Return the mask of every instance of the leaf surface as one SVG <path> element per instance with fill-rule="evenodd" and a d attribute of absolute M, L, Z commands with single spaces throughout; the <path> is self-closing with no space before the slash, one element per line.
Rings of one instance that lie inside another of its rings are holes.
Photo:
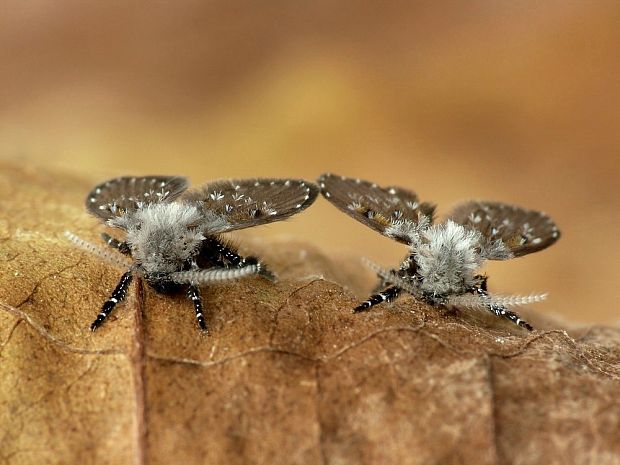
<path fill-rule="evenodd" d="M 1 166 L 0 185 L 0 459 L 1 464 L 59 463 L 68 464 L 378 464 L 617 463 L 620 459 L 620 329 L 600 327 L 565 332 L 558 324 L 524 311 L 539 331 L 529 334 L 493 320 L 436 310 L 407 297 L 356 316 L 350 312 L 359 299 L 348 289 L 361 290 L 369 278 L 356 258 L 328 257 L 308 244 L 251 240 L 251 230 L 242 241 L 242 250 L 258 254 L 282 277 L 276 285 L 257 278 L 204 288 L 203 293 L 210 336 L 197 331 L 191 306 L 183 297 L 161 296 L 139 283 L 133 285 L 128 299 L 95 334 L 87 329 L 122 272 L 75 248 L 61 235 L 66 228 L 95 243 L 102 227 L 83 210 L 83 198 L 95 182 L 57 173 L 5 164 Z"/>

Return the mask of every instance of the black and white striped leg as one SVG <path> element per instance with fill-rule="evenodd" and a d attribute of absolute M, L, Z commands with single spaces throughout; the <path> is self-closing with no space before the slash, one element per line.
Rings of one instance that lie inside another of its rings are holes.
<path fill-rule="evenodd" d="M 515 324 L 528 330 L 529 331 L 533 331 L 534 328 L 526 321 L 521 319 L 519 315 L 515 312 L 509 310 L 505 307 L 500 305 L 491 305 L 487 307 L 490 312 L 499 317 L 507 319 L 511 321 Z M 487 287 L 487 280 L 486 276 L 480 276 L 481 280 L 481 284 L 473 289 L 472 291 L 477 294 L 483 296 L 488 296 Z"/>
<path fill-rule="evenodd" d="M 199 326 L 202 330 L 207 331 L 207 327 L 204 319 L 203 310 L 200 291 L 198 287 L 193 285 L 189 285 L 187 292 L 187 296 L 192 302 L 194 306 L 196 318 Z"/>
<path fill-rule="evenodd" d="M 248 265 L 258 265 L 258 275 L 268 280 L 273 282 L 277 281 L 277 276 L 261 263 L 258 258 L 250 256 L 244 257 L 240 255 L 231 247 L 215 238 L 209 238 L 203 242 L 203 252 L 206 258 L 211 260 L 220 266 L 242 268 Z"/>
<path fill-rule="evenodd" d="M 238 254 L 235 250 L 221 241 L 214 237 L 208 237 L 203 243 L 203 252 L 207 258 L 223 266 L 229 266 L 240 267 L 244 266 L 244 258 Z"/>
<path fill-rule="evenodd" d="M 275 282 L 277 279 L 276 275 L 268 269 L 261 263 L 257 257 L 252 256 L 244 257 L 238 254 L 237 252 L 221 243 L 218 242 L 219 252 L 224 261 L 238 268 L 242 268 L 249 265 L 257 265 L 259 268 L 258 275 L 270 281 Z"/>
<path fill-rule="evenodd" d="M 515 324 L 528 330 L 529 331 L 533 331 L 533 327 L 526 321 L 521 319 L 518 314 L 512 311 L 508 310 L 502 306 L 490 305 L 489 310 L 497 316 L 501 318 L 505 318 L 511 321 Z"/>
<path fill-rule="evenodd" d="M 353 312 L 356 313 L 364 311 L 369 309 L 374 306 L 383 302 L 390 302 L 396 299 L 399 295 L 402 289 L 396 286 L 391 286 L 379 293 L 373 295 L 369 297 L 369 299 L 365 301 L 355 308 L 354 308 Z"/>
<path fill-rule="evenodd" d="M 118 250 L 123 254 L 131 256 L 131 250 L 127 242 L 123 242 L 119 241 L 106 233 L 102 233 L 101 236 L 108 246 Z"/>
<path fill-rule="evenodd" d="M 130 270 L 122 275 L 110 298 L 103 304 L 102 308 L 95 321 L 90 326 L 91 331 L 95 331 L 100 326 L 117 304 L 126 298 L 128 288 L 132 281 L 133 277 Z"/>

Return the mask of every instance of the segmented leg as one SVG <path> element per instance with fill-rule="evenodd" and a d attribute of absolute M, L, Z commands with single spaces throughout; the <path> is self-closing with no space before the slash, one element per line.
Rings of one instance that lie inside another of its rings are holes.
<path fill-rule="evenodd" d="M 203 241 L 200 256 L 206 263 L 200 265 L 205 268 L 209 266 L 216 266 L 242 268 L 248 265 L 258 265 L 259 270 L 257 274 L 271 281 L 276 281 L 276 276 L 260 262 L 258 258 L 254 257 L 244 257 L 238 254 L 234 249 L 215 237 L 209 237 Z"/>
<path fill-rule="evenodd" d="M 533 331 L 533 327 L 527 322 L 521 319 L 517 313 L 508 310 L 502 306 L 490 305 L 489 310 L 497 316 L 503 318 L 505 318 L 511 321 L 515 324 L 528 330 L 529 331 Z"/>
<path fill-rule="evenodd" d="M 207 266 L 215 266 L 228 267 L 232 266 L 237 267 L 242 263 L 243 258 L 232 248 L 226 245 L 215 236 L 208 236 L 202 243 L 200 252 L 200 256 Z"/>
<path fill-rule="evenodd" d="M 506 307 L 499 305 L 491 305 L 487 307 L 490 312 L 497 316 L 501 318 L 505 318 L 511 321 L 515 324 L 528 330 L 529 331 L 533 331 L 533 327 L 526 321 L 521 319 L 519 315 L 516 313 L 507 309 Z M 481 280 L 480 285 L 473 289 L 474 292 L 480 295 L 484 296 L 488 295 L 487 288 L 487 276 L 478 276 Z"/>
<path fill-rule="evenodd" d="M 194 285 L 189 285 L 187 292 L 187 296 L 192 302 L 194 306 L 196 318 L 199 326 L 202 330 L 207 331 L 207 327 L 204 318 L 203 314 L 203 310 L 200 291 L 198 287 Z"/>
<path fill-rule="evenodd" d="M 106 233 L 102 233 L 101 236 L 108 246 L 118 250 L 123 254 L 131 256 L 131 250 L 127 242 L 123 242 L 119 241 Z"/>
<path fill-rule="evenodd" d="M 390 302 L 397 298 L 401 292 L 401 288 L 395 286 L 391 286 L 383 291 L 373 295 L 369 297 L 369 299 L 365 301 L 355 308 L 354 308 L 353 312 L 356 313 L 367 310 L 374 306 L 383 302 Z"/>
<path fill-rule="evenodd" d="M 130 270 L 122 275 L 110 298 L 103 304 L 102 308 L 95 321 L 90 326 L 91 331 L 95 331 L 103 322 L 117 304 L 126 298 L 128 288 L 132 281 L 133 277 Z"/>

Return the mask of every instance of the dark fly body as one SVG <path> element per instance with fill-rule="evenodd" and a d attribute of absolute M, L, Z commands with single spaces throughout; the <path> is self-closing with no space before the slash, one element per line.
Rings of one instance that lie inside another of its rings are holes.
<path fill-rule="evenodd" d="M 203 284 L 255 275 L 274 281 L 276 276 L 256 257 L 242 257 L 219 234 L 283 220 L 302 211 L 313 203 L 318 194 L 318 187 L 312 183 L 293 179 L 254 179 L 217 181 L 190 191 L 184 177 L 147 176 L 143 177 L 121 177 L 109 180 L 95 187 L 86 198 L 86 209 L 108 226 L 119 229 L 125 233 L 124 240 L 119 240 L 107 234 L 102 234 L 104 242 L 117 252 L 108 251 L 84 241 L 71 233 L 66 236 L 79 246 L 111 262 L 127 268 L 109 299 L 104 305 L 90 328 L 94 331 L 99 327 L 117 304 L 124 299 L 134 276 L 142 277 L 152 288 L 161 293 L 184 291 L 193 304 L 198 324 L 202 329 L 206 329 L 199 286 Z"/>
<path fill-rule="evenodd" d="M 546 295 L 514 296 L 499 296 L 488 294 L 487 277 L 476 273 L 486 260 L 505 260 L 542 250 L 556 242 L 561 234 L 549 216 L 540 212 L 502 203 L 470 201 L 458 205 L 442 223 L 433 223 L 434 205 L 419 202 L 416 193 L 397 187 L 382 187 L 370 182 L 325 173 L 318 180 L 322 195 L 343 212 L 384 235 L 409 246 L 410 251 L 398 269 L 387 270 L 370 263 L 381 279 L 379 291 L 355 308 L 356 312 L 363 311 L 383 302 L 395 300 L 403 291 L 434 305 L 484 309 L 531 331 L 531 326 L 507 307 L 543 300 Z"/>

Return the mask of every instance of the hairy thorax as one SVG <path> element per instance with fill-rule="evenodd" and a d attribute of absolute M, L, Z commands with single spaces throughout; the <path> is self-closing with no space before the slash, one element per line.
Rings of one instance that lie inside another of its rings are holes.
<path fill-rule="evenodd" d="M 127 242 L 131 249 L 132 255 L 147 276 L 183 270 L 194 258 L 204 237 L 202 233 L 202 216 L 198 208 L 192 204 L 178 202 L 167 204 L 152 204 L 123 217 L 123 226 L 127 232 Z"/>
<path fill-rule="evenodd" d="M 417 266 L 417 273 L 420 278 L 420 290 L 425 294 L 441 296 L 463 293 L 474 284 L 474 277 L 476 270 L 483 264 L 483 259 L 480 254 L 480 246 L 481 238 L 479 232 L 466 229 L 462 226 L 451 221 L 431 226 L 420 233 L 418 242 L 412 250 L 413 256 Z"/>

